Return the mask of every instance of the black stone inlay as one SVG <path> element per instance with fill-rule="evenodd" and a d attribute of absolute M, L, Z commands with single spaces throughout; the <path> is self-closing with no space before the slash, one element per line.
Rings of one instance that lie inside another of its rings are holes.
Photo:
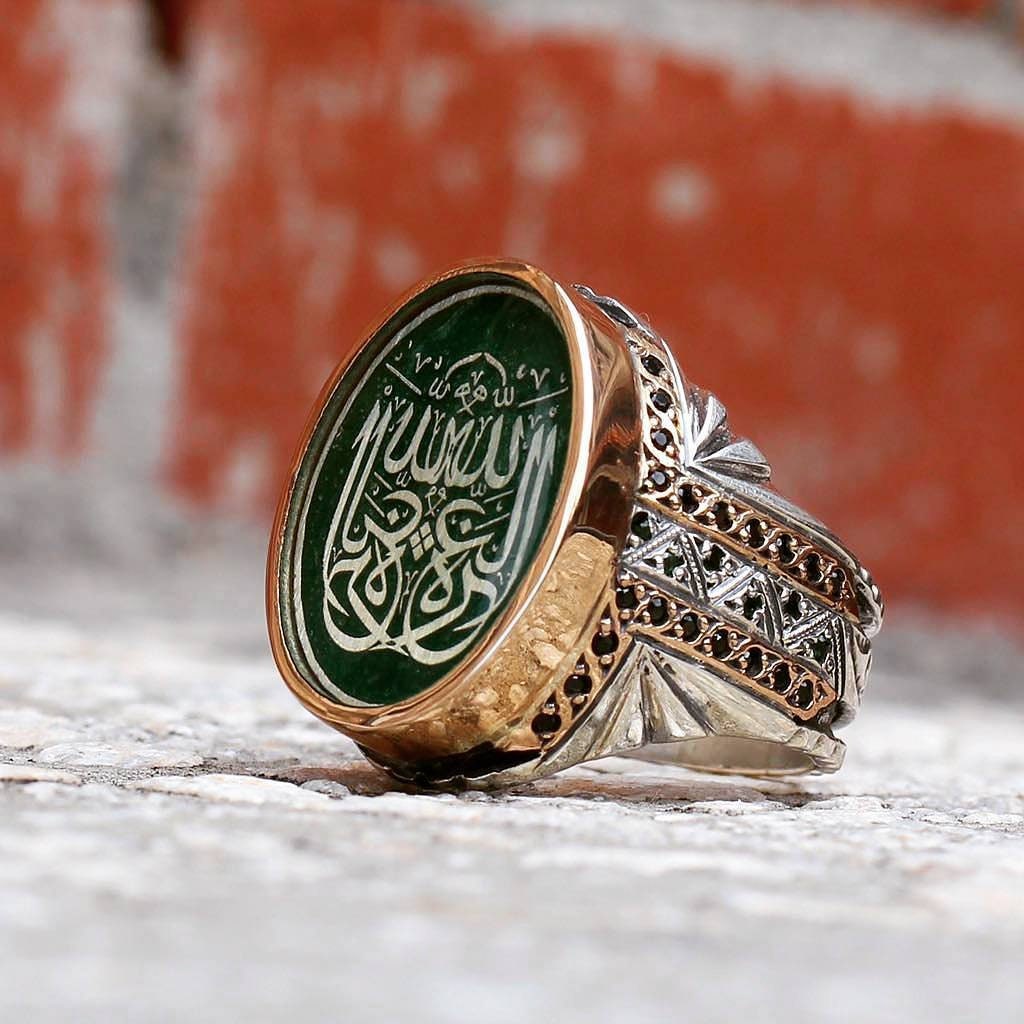
<path fill-rule="evenodd" d="M 786 615 L 793 620 L 799 619 L 802 613 L 802 601 L 799 593 L 795 590 L 790 592 L 783 604 L 783 609 Z"/>
<path fill-rule="evenodd" d="M 829 593 L 837 598 L 842 594 L 846 579 L 845 571 L 837 567 L 830 572 L 828 577 Z"/>
<path fill-rule="evenodd" d="M 821 582 L 823 578 L 823 573 L 819 556 L 812 553 L 803 561 L 803 568 L 806 579 L 813 584 L 817 584 Z"/>
<path fill-rule="evenodd" d="M 745 672 L 749 677 L 756 677 L 760 675 L 763 670 L 763 657 L 761 649 L 756 647 L 750 647 L 747 652 L 747 662 Z"/>
<path fill-rule="evenodd" d="M 666 449 L 672 442 L 672 435 L 667 431 L 661 428 L 658 428 L 651 432 L 651 440 L 653 445 L 660 450 Z"/>
<path fill-rule="evenodd" d="M 785 564 L 790 564 L 795 560 L 794 539 L 791 535 L 783 534 L 779 538 L 777 544 L 779 561 Z"/>
<path fill-rule="evenodd" d="M 669 477 L 662 469 L 654 469 L 649 475 L 649 480 L 652 488 L 658 491 L 664 490 L 669 485 Z"/>
<path fill-rule="evenodd" d="M 784 663 L 779 663 L 773 670 L 771 676 L 773 689 L 779 692 L 785 692 L 790 686 L 792 681 L 791 672 L 789 666 Z"/>
<path fill-rule="evenodd" d="M 649 373 L 654 376 L 659 376 L 664 370 L 664 365 L 662 361 L 656 357 L 648 354 L 641 358 L 641 362 L 644 368 Z"/>
<path fill-rule="evenodd" d="M 655 409 L 661 412 L 665 412 L 671 407 L 672 403 L 670 395 L 663 389 L 656 389 L 651 396 L 651 402 Z"/>
<path fill-rule="evenodd" d="M 718 629 L 712 634 L 710 646 L 712 655 L 717 658 L 723 658 L 731 651 L 731 642 L 729 634 L 726 629 Z"/>
<path fill-rule="evenodd" d="M 751 621 L 763 607 L 763 598 L 758 594 L 747 594 L 744 599 L 743 604 L 743 616 Z"/>
<path fill-rule="evenodd" d="M 700 635 L 700 624 L 698 616 L 692 612 L 688 612 L 681 616 L 679 624 L 680 624 L 682 638 L 688 642 L 695 640 Z"/>
<path fill-rule="evenodd" d="M 811 707 L 814 697 L 813 685 L 809 679 L 803 679 L 796 688 L 791 698 L 791 702 L 796 706 L 805 710 Z"/>
<path fill-rule="evenodd" d="M 606 634 L 598 633 L 594 635 L 591 646 L 594 653 L 600 656 L 611 654 L 617 649 L 619 643 L 618 636 L 613 632 Z"/>
<path fill-rule="evenodd" d="M 566 695 L 570 697 L 584 696 L 590 693 L 593 685 L 591 677 L 585 674 L 574 674 L 568 678 L 563 688 Z"/>
<path fill-rule="evenodd" d="M 809 642 L 807 650 L 812 659 L 823 665 L 831 652 L 831 644 L 828 639 L 820 638 Z"/>
<path fill-rule="evenodd" d="M 747 543 L 754 549 L 760 548 L 765 542 L 765 535 L 763 527 L 759 520 L 751 519 L 746 526 Z"/>
<path fill-rule="evenodd" d="M 671 578 L 675 578 L 676 570 L 681 566 L 685 564 L 685 560 L 681 554 L 671 551 L 664 557 L 663 564 L 663 572 Z"/>
<path fill-rule="evenodd" d="M 640 511 L 635 514 L 631 523 L 631 531 L 639 538 L 643 541 L 649 541 L 653 534 L 653 529 L 651 523 L 650 517 L 646 512 Z"/>
<path fill-rule="evenodd" d="M 694 513 L 699 507 L 699 500 L 692 484 L 685 484 L 680 489 L 679 493 L 682 509 L 688 513 Z"/>
<path fill-rule="evenodd" d="M 727 502 L 721 501 L 715 504 L 714 511 L 715 522 L 719 530 L 726 531 L 731 529 L 734 523 L 733 515 Z"/>
<path fill-rule="evenodd" d="M 630 586 L 628 587 L 620 587 L 616 589 L 616 604 L 620 609 L 629 610 L 635 609 L 640 602 L 634 587 Z"/>
<path fill-rule="evenodd" d="M 650 619 L 651 625 L 658 626 L 664 625 L 668 620 L 669 612 L 668 602 L 663 598 L 659 596 L 652 596 L 648 602 L 647 609 Z"/>
<path fill-rule="evenodd" d="M 704 567 L 711 571 L 718 571 L 723 567 L 725 559 L 725 552 L 719 545 L 712 545 L 710 549 L 704 557 L 703 560 Z"/>
<path fill-rule="evenodd" d="M 560 728 L 562 723 L 559 715 L 546 712 L 542 712 L 535 716 L 531 724 L 532 731 L 539 736 L 550 735 L 556 733 Z"/>

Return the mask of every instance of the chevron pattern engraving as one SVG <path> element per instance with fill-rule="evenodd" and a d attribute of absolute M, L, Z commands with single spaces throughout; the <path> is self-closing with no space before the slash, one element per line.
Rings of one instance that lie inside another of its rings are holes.
<path fill-rule="evenodd" d="M 650 508 L 643 513 L 642 528 L 648 539 L 632 533 L 622 557 L 622 570 L 685 601 L 694 602 L 751 630 L 775 647 L 797 655 L 830 679 L 841 693 L 845 685 L 847 648 L 850 642 L 850 625 L 843 617 L 754 563 L 705 536 Z"/>
<path fill-rule="evenodd" d="M 881 621 L 881 598 L 870 578 L 820 524 L 767 487 L 772 468 L 755 444 L 732 435 L 723 403 L 686 380 L 664 342 L 643 319 L 618 302 L 577 285 L 578 292 L 623 328 L 632 352 L 641 401 L 642 451 L 638 491 L 631 528 L 616 571 L 614 598 L 562 694 L 553 693 L 533 723 L 543 747 L 543 774 L 583 761 L 649 746 L 713 739 L 778 745 L 776 754 L 755 755 L 754 771 L 836 770 L 845 750 L 828 728 L 854 716 L 870 659 L 870 639 Z"/>

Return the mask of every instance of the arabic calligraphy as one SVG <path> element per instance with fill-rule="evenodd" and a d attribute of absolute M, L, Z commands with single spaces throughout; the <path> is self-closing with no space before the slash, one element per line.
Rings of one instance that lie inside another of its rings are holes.
<path fill-rule="evenodd" d="M 521 364 L 510 368 L 488 350 L 452 359 L 408 350 L 388 352 L 385 374 L 375 375 L 366 385 L 376 388 L 372 405 L 355 435 L 349 464 L 323 549 L 323 623 L 332 642 L 347 653 L 389 649 L 424 665 L 438 665 L 463 653 L 471 645 L 521 568 L 545 511 L 536 497 L 551 484 L 559 432 L 552 401 L 569 389 L 565 374 Z"/>

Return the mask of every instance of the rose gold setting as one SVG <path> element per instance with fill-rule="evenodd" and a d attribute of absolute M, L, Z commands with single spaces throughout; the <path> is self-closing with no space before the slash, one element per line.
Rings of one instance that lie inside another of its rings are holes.
<path fill-rule="evenodd" d="M 686 485 L 695 502 L 692 511 L 682 508 L 680 498 L 657 496 L 654 502 L 668 512 L 730 548 L 767 566 L 771 566 L 802 590 L 841 612 L 852 621 L 860 622 L 860 610 L 850 586 L 847 571 L 827 552 L 789 526 L 773 521 L 769 516 L 734 497 L 728 497 L 704 482 Z M 755 548 L 748 539 L 752 529 L 766 539 Z M 727 527 L 721 526 L 719 521 L 732 523 Z"/>
<path fill-rule="evenodd" d="M 708 664 L 760 698 L 776 705 L 795 718 L 807 722 L 813 721 L 834 704 L 837 698 L 836 689 L 814 668 L 776 650 L 736 624 L 708 614 L 694 605 L 678 601 L 647 583 L 625 575 L 620 578 L 620 586 L 635 586 L 642 601 L 634 614 L 619 614 L 625 624 L 631 622 L 633 634 L 654 640 L 664 647 Z M 668 617 L 662 625 L 653 625 L 648 609 L 652 598 L 660 598 L 668 606 Z M 761 664 L 756 672 L 752 671 L 755 654 Z M 777 677 L 782 681 L 774 684 L 770 681 Z"/>
<path fill-rule="evenodd" d="M 500 752 L 526 758 L 539 752 L 542 743 L 531 728 L 536 706 L 547 700 L 553 677 L 568 673 L 578 657 L 579 641 L 607 604 L 607 582 L 614 573 L 614 557 L 626 537 L 638 467 L 638 414 L 632 368 L 617 329 L 600 312 L 574 300 L 544 272 L 513 260 L 461 265 L 410 290 L 364 337 L 364 345 L 419 292 L 467 273 L 486 272 L 500 275 L 531 288 L 552 310 L 569 346 L 573 377 L 573 423 L 565 474 L 549 527 L 531 569 L 493 628 L 460 664 L 432 688 L 407 700 L 378 708 L 338 704 L 323 697 L 299 673 L 288 654 L 282 636 L 278 586 L 285 521 L 301 460 L 323 409 L 361 345 L 340 364 L 321 393 L 300 440 L 273 527 L 267 575 L 268 624 L 274 658 L 289 688 L 313 714 L 351 736 L 376 760 L 394 766 Z"/>
<path fill-rule="evenodd" d="M 643 462 L 638 499 L 668 513 L 759 563 L 770 566 L 797 586 L 858 623 L 862 613 L 845 568 L 837 555 L 802 533 L 798 527 L 781 522 L 738 495 L 728 494 L 709 480 L 680 471 L 674 438 L 680 437 L 679 404 L 674 402 L 667 410 L 659 410 L 653 403 L 654 393 L 672 386 L 666 374 L 653 374 L 643 366 L 642 355 L 659 355 L 662 351 L 641 334 L 631 339 L 639 356 L 636 373 L 643 389 Z M 652 444 L 651 439 L 659 429 L 674 439 L 660 449 Z M 658 487 L 651 479 L 655 469 L 664 474 L 667 482 Z"/>
<path fill-rule="evenodd" d="M 783 771 L 835 770 L 842 761 L 842 745 L 829 731 L 833 720 L 851 717 L 870 658 L 867 640 L 881 621 L 881 599 L 865 570 L 823 530 L 803 527 L 797 515 L 765 508 L 751 488 L 734 487 L 682 459 L 688 396 L 669 353 L 646 326 L 599 305 L 591 292 L 567 290 L 533 266 L 505 260 L 462 265 L 411 290 L 363 338 L 366 345 L 416 294 L 463 274 L 484 272 L 508 277 L 534 291 L 552 311 L 570 347 L 573 385 L 572 428 L 566 466 L 555 509 L 531 568 L 495 624 L 457 667 L 429 689 L 403 702 L 369 707 L 337 703 L 322 696 L 293 665 L 283 641 L 278 580 L 287 514 L 302 457 L 324 407 L 361 346 L 341 363 L 324 389 L 303 434 L 273 527 L 267 578 L 268 621 L 274 658 L 290 689 L 313 714 L 352 737 L 372 760 L 398 776 L 424 786 L 496 785 L 533 779 L 581 760 L 651 743 L 689 738 L 648 724 L 609 745 L 589 737 L 625 685 L 639 646 L 679 662 L 686 678 L 723 681 L 750 710 L 751 721 L 767 721 L 763 738 L 756 723 L 717 734 L 705 754 L 682 753 L 675 759 L 716 771 L 740 770 L 727 761 L 736 744 L 791 747 Z M 834 610 L 851 642 L 837 646 L 830 672 L 744 622 L 630 570 L 622 561 L 636 510 L 653 509 L 796 590 L 823 615 Z M 751 773 L 776 774 L 776 759 L 770 758 L 741 768 Z"/>

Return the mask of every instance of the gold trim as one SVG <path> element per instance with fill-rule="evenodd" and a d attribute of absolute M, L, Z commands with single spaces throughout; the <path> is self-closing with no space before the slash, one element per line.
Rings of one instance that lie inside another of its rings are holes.
<path fill-rule="evenodd" d="M 664 355 L 645 336 L 634 334 L 633 340 L 637 350 L 637 376 L 643 390 L 644 443 L 638 501 L 655 510 L 782 576 L 786 581 L 836 611 L 858 626 L 862 625 L 862 613 L 853 584 L 854 566 L 844 564 L 840 557 L 808 537 L 805 532 L 760 508 L 757 503 L 739 494 L 724 491 L 698 471 L 680 466 L 677 444 L 673 441 L 660 450 L 650 443 L 651 431 L 662 426 L 676 439 L 682 434 L 681 405 L 676 401 L 666 413 L 653 405 L 652 393 L 669 386 L 667 381 L 648 372 L 642 362 L 642 355 Z M 659 489 L 651 481 L 650 472 L 656 468 L 666 475 L 667 484 Z M 687 486 L 696 503 L 692 508 L 685 508 L 678 490 Z M 762 536 L 761 543 L 754 545 L 749 531 L 758 530 Z M 719 522 L 719 509 L 724 512 L 725 526 Z"/>
<path fill-rule="evenodd" d="M 623 570 L 620 563 L 636 508 L 651 507 L 759 564 L 854 622 L 862 620 L 863 570 L 788 521 L 784 511 L 771 516 L 753 499 L 722 490 L 698 471 L 680 466 L 675 445 L 651 435 L 653 425 L 669 425 L 680 439 L 679 404 L 666 414 L 651 403 L 652 380 L 634 362 L 645 349 L 658 356 L 649 339 L 531 265 L 510 259 L 466 263 L 417 285 L 394 303 L 337 367 L 316 401 L 299 442 L 273 524 L 266 580 L 268 623 L 273 656 L 289 688 L 310 712 L 354 739 L 372 759 L 398 775 L 427 785 L 476 776 L 524 779 L 538 776 L 609 686 L 614 686 L 631 645 L 640 640 L 698 664 L 757 699 L 759 710 L 782 709 L 800 736 L 836 744 L 827 727 L 838 706 L 837 686 L 799 654 L 783 650 L 730 619 L 703 609 Z M 530 569 L 493 625 L 456 667 L 428 689 L 407 700 L 381 706 L 342 705 L 323 696 L 292 661 L 285 642 L 279 583 L 290 506 L 295 498 L 301 464 L 332 395 L 358 355 L 402 309 L 428 289 L 480 273 L 505 278 L 534 293 L 551 310 L 568 344 L 572 374 L 572 422 L 564 472 L 553 512 Z M 637 598 L 630 607 L 617 605 L 619 587 L 634 587 Z M 675 488 L 680 482 L 694 489 L 689 509 Z M 650 475 L 660 468 L 669 482 L 652 490 Z M 652 622 L 650 603 L 657 596 L 663 600 Z M 811 554 L 819 559 L 812 575 L 806 569 Z M 755 520 L 763 538 L 749 533 Z M 790 739 L 772 740 L 788 750 Z M 750 658 L 763 661 L 756 672 Z M 730 743 L 728 729 L 718 739 Z"/>
<path fill-rule="evenodd" d="M 717 490 L 704 479 L 691 474 L 686 477 L 686 483 L 693 488 L 698 504 L 692 511 L 684 510 L 674 496 L 640 494 L 639 501 L 644 505 L 661 513 L 674 521 L 691 528 L 749 560 L 773 570 L 791 585 L 841 614 L 853 624 L 861 626 L 859 607 L 850 584 L 849 572 L 823 548 L 815 544 L 794 527 L 781 523 L 742 499 Z M 740 534 L 755 522 L 766 539 L 756 549 Z M 725 506 L 733 525 L 723 529 L 716 521 L 716 508 L 719 504 Z M 809 556 L 815 556 L 819 569 L 818 583 L 810 579 L 805 568 Z M 793 554 L 783 561 L 784 538 L 789 538 L 788 548 Z"/>
<path fill-rule="evenodd" d="M 635 611 L 619 613 L 624 627 L 635 636 L 645 638 L 709 666 L 758 697 L 778 707 L 804 724 L 816 719 L 836 702 L 837 694 L 834 686 L 822 674 L 732 621 L 712 614 L 658 589 L 649 581 L 623 576 L 619 585 L 635 588 L 640 601 Z M 652 598 L 660 598 L 667 607 L 667 618 L 658 626 L 651 622 L 648 608 Z M 769 681 L 780 665 L 785 666 L 789 682 L 776 688 Z M 757 672 L 747 674 L 751 656 L 759 657 L 761 665 Z M 683 620 L 688 618 L 691 631 L 696 625 L 696 632 L 687 638 Z M 805 692 L 810 698 L 804 707 L 797 699 Z M 725 649 L 718 653 L 715 644 L 721 640 Z"/>

